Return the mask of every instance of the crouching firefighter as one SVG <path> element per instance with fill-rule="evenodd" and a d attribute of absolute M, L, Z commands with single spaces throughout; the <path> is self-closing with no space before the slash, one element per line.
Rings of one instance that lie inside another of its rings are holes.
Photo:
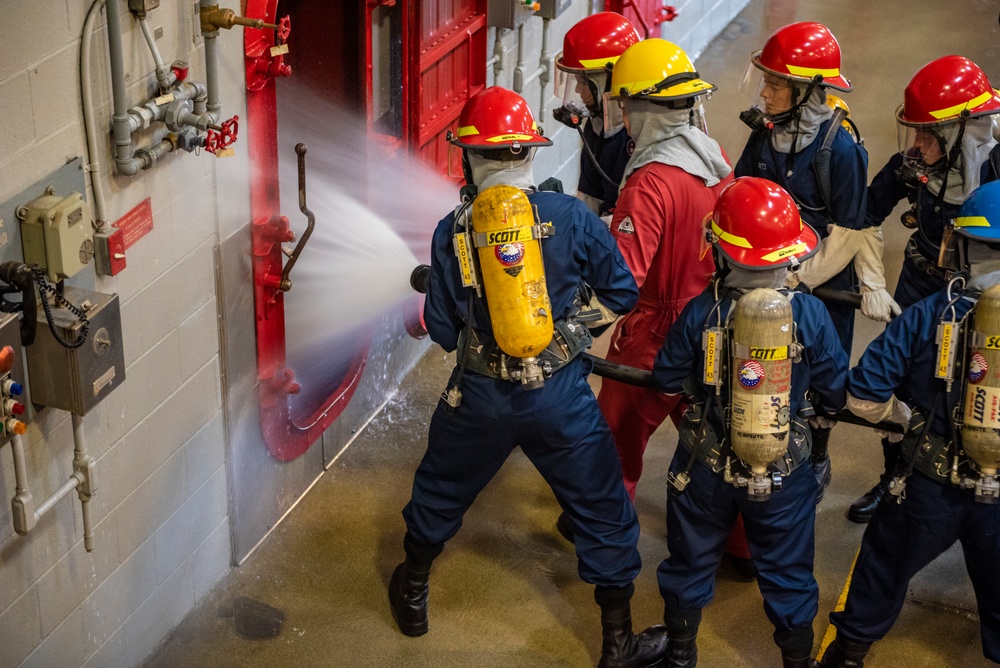
<path fill-rule="evenodd" d="M 432 240 L 431 265 L 423 281 L 426 291 L 424 317 L 430 337 L 447 351 L 456 351 L 457 365 L 431 419 L 426 452 L 415 474 L 411 499 L 403 511 L 405 561 L 396 568 L 388 588 L 392 614 L 402 633 L 416 637 L 428 631 L 428 578 L 432 563 L 461 525 L 464 513 L 518 445 L 551 487 L 558 502 L 576 526 L 576 549 L 581 579 L 595 586 L 595 600 L 600 606 L 603 638 L 601 667 L 612 668 L 658 666 L 665 651 L 665 629 L 661 626 L 634 635 L 629 604 L 640 565 L 637 516 L 625 489 L 613 440 L 586 379 L 591 369 L 579 353 L 591 340 L 578 318 L 580 285 L 588 284 L 601 307 L 615 315 L 630 311 L 637 299 L 637 286 L 606 225 L 578 199 L 560 193 L 537 190 L 531 163 L 536 147 L 550 145 L 535 123 L 527 104 L 518 94 L 493 86 L 472 97 L 461 112 L 458 131 L 450 140 L 462 150 L 467 181 L 479 194 L 466 187 L 467 202 L 439 222 Z"/>
<path fill-rule="evenodd" d="M 691 668 L 697 664 L 696 638 L 703 608 L 713 599 L 715 575 L 730 527 L 741 512 L 766 616 L 775 627 L 774 637 L 786 668 L 812 666 L 813 622 L 818 606 L 818 587 L 813 575 L 815 513 L 818 483 L 810 464 L 811 437 L 807 417 L 819 408 L 832 411 L 843 405 L 848 360 L 825 306 L 813 296 L 785 290 L 786 272 L 817 251 L 818 234 L 802 220 L 790 196 L 779 186 L 763 178 L 741 177 L 724 189 L 706 226 L 706 240 L 711 243 L 717 271 L 710 287 L 688 304 L 670 330 L 653 368 L 653 381 L 662 392 L 688 394 L 691 404 L 679 429 L 680 439 L 668 473 L 667 539 L 670 556 L 659 565 L 658 576 L 669 639 L 666 667 Z M 815 410 L 805 399 L 807 391 L 819 399 Z"/>
<path fill-rule="evenodd" d="M 949 242 L 958 261 L 948 269 L 961 272 L 943 290 L 911 305 L 874 340 L 849 375 L 847 408 L 871 422 L 888 419 L 909 426 L 901 442 L 901 461 L 889 481 L 889 491 L 876 509 L 864 535 L 844 610 L 829 615 L 838 633 L 824 656 L 823 666 L 860 667 L 872 643 L 886 636 L 902 609 L 911 577 L 959 540 L 976 595 L 984 656 L 1000 664 L 1000 582 L 995 573 L 1000 560 L 1000 509 L 996 468 L 1000 467 L 1000 182 L 993 181 L 977 188 L 960 207 Z"/>

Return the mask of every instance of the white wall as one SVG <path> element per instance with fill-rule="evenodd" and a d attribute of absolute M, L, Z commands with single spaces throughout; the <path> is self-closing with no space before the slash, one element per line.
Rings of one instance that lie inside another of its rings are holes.
<path fill-rule="evenodd" d="M 82 521 L 76 494 L 68 495 L 23 538 L 13 533 L 8 500 L 15 494 L 10 447 L 0 451 L 0 666 L 131 666 L 140 663 L 228 569 L 230 551 L 213 256 L 220 229 L 237 225 L 219 202 L 218 172 L 246 173 L 245 146 L 237 146 L 238 157 L 219 161 L 208 154 L 171 154 L 155 169 L 130 178 L 113 177 L 108 137 L 100 135 L 100 178 L 104 187 L 111 222 L 150 196 L 155 229 L 127 251 L 127 269 L 116 278 L 97 279 L 98 291 L 120 294 L 127 381 L 84 418 L 86 441 L 92 455 L 98 458 L 98 491 L 92 503 L 96 550 L 87 554 L 82 543 Z M 0 202 L 8 199 L 62 167 L 69 158 L 85 156 L 78 68 L 81 38 L 88 3 L 77 0 L 1 0 L 4 34 L 0 51 Z M 36 503 L 46 499 L 72 473 L 73 441 L 71 422 L 67 412 L 46 408 L 30 423 L 26 438 L 28 478 Z M 150 16 L 151 25 L 164 31 L 157 43 L 164 61 L 189 60 L 192 79 L 204 81 L 204 63 L 191 2 L 164 1 Z M 151 92 L 152 60 L 131 13 L 122 14 L 129 103 L 145 100 Z M 105 22 L 102 14 L 92 41 L 94 94 L 102 134 L 110 125 L 110 91 Z M 224 33 L 225 76 L 240 79 L 224 85 L 223 114 L 239 113 L 232 91 L 242 91 L 241 32 Z"/>

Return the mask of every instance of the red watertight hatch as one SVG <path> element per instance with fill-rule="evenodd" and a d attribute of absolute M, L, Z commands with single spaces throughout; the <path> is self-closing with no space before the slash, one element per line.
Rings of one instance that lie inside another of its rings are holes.
<path fill-rule="evenodd" d="M 605 0 L 605 11 L 612 11 L 623 15 L 635 25 L 644 38 L 661 37 L 660 24 L 673 20 L 677 17 L 678 13 L 675 7 L 663 4 L 663 0 Z"/>
<path fill-rule="evenodd" d="M 464 101 L 485 87 L 486 37 L 486 0 L 368 0 L 354 4 L 320 0 L 247 0 L 244 15 L 280 25 L 280 30 L 244 29 L 247 94 L 247 143 L 251 165 L 252 254 L 261 430 L 271 455 L 286 462 L 301 456 L 340 415 L 353 396 L 367 359 L 369 340 L 359 341 L 351 363 L 322 385 L 330 394 L 305 414 L 293 407 L 289 397 L 302 389 L 286 361 L 285 296 L 279 288 L 284 259 L 280 247 L 291 239 L 287 216 L 299 215 L 296 202 L 287 202 L 283 212 L 279 192 L 278 128 L 280 122 L 275 77 L 296 77 L 297 71 L 335 83 L 338 102 L 367 117 L 370 140 L 410 153 L 447 175 L 448 147 L 443 135 L 455 125 Z M 373 86 L 373 71 L 384 67 L 378 80 L 392 86 L 390 108 L 380 108 Z M 416 298 L 403 320 L 413 336 L 425 335 L 419 316 L 420 302 Z M 393 54 L 382 53 L 385 44 L 373 44 L 373 16 L 380 30 L 391 29 Z"/>

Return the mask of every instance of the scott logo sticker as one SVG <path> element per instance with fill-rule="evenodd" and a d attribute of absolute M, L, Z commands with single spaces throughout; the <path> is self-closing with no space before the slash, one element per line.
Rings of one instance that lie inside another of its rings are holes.
<path fill-rule="evenodd" d="M 984 378 L 988 370 L 988 364 L 985 358 L 982 354 L 977 352 L 973 354 L 968 371 L 968 379 L 970 383 L 977 384 Z"/>
<path fill-rule="evenodd" d="M 739 381 L 743 387 L 750 389 L 755 387 L 764 380 L 765 374 L 763 366 L 758 362 L 754 360 L 749 360 L 742 363 L 738 370 L 738 375 Z"/>
<path fill-rule="evenodd" d="M 514 243 L 507 243 L 495 246 L 495 255 L 502 265 L 509 267 L 519 263 L 524 258 L 524 245 L 519 241 Z"/>

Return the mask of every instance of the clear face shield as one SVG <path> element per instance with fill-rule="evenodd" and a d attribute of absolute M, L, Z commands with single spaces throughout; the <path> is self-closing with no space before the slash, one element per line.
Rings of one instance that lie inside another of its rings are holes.
<path fill-rule="evenodd" d="M 567 70 L 557 67 L 554 83 L 556 96 L 562 100 L 562 105 L 553 112 L 555 119 L 568 126 L 576 129 L 585 119 L 602 116 L 602 100 L 608 76 L 607 72 L 603 71 L 595 73 L 582 70 Z"/>
<path fill-rule="evenodd" d="M 929 176 L 945 168 L 949 151 L 958 134 L 959 122 L 917 125 L 908 125 L 900 120 L 901 106 L 897 111 L 897 137 L 898 149 L 904 160 L 900 172 L 901 180 L 914 187 L 918 181 L 925 182 Z"/>
<path fill-rule="evenodd" d="M 739 89 L 750 102 L 750 108 L 740 113 L 740 119 L 753 130 L 772 129 L 776 123 L 784 121 L 802 96 L 802 87 L 785 78 L 763 70 L 757 67 L 751 58 L 747 65 L 740 83 Z"/>

